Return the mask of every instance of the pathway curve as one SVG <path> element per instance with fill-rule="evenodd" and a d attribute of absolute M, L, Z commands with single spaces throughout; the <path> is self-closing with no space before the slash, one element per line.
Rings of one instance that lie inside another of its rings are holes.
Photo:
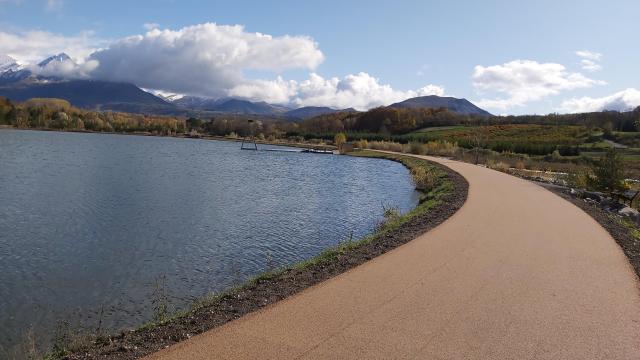
<path fill-rule="evenodd" d="M 151 359 L 419 359 L 640 359 L 640 292 L 637 278 L 622 251 L 606 231 L 589 216 L 575 206 L 533 183 L 482 167 L 438 158 L 427 158 L 448 166 L 465 177 L 470 183 L 467 202 L 456 214 L 439 226 L 410 242 L 347 272 L 273 305 L 152 355 Z"/>

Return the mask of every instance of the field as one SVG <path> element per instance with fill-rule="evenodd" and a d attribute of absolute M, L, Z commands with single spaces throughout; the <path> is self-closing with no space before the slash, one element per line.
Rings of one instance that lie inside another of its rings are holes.
<path fill-rule="evenodd" d="M 494 162 L 501 162 L 510 167 L 522 166 L 536 170 L 544 170 L 570 172 L 587 172 L 589 163 L 602 157 L 608 148 L 615 147 L 620 153 L 625 163 L 626 176 L 631 179 L 640 179 L 640 132 L 610 132 L 606 135 L 600 128 L 589 129 L 585 126 L 571 125 L 502 124 L 504 125 L 470 126 L 448 126 L 423 128 L 399 137 L 394 137 L 389 140 L 408 143 L 416 142 L 425 143 L 433 141 L 445 141 L 457 144 L 461 148 L 472 149 L 476 147 L 492 150 L 490 154 L 484 153 L 484 158 Z"/>

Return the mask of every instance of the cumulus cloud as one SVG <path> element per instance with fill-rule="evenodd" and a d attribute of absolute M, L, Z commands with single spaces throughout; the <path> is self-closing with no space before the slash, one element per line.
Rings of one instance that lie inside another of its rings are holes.
<path fill-rule="evenodd" d="M 247 80 L 231 88 L 227 93 L 228 96 L 237 97 L 258 101 L 264 101 L 269 103 L 284 104 L 290 102 L 291 97 L 295 95 L 298 87 L 298 83 L 292 80 L 288 81 L 284 80 L 280 75 L 274 80 L 264 80 L 260 79 L 254 80 Z"/>
<path fill-rule="evenodd" d="M 633 88 L 629 88 L 607 96 L 596 98 L 588 97 L 574 98 L 564 101 L 560 107 L 560 111 L 572 113 L 589 112 L 602 111 L 606 110 L 623 111 L 631 110 L 640 105 L 640 90 Z"/>
<path fill-rule="evenodd" d="M 106 42 L 96 38 L 93 32 L 85 31 L 73 36 L 65 36 L 45 31 L 30 31 L 15 33 L 11 33 L 0 31 L 0 54 L 5 54 L 10 56 L 23 63 L 36 63 L 49 56 L 63 52 L 68 54 L 79 62 L 84 62 L 82 61 Z"/>
<path fill-rule="evenodd" d="M 474 87 L 480 91 L 488 91 L 507 95 L 507 97 L 481 100 L 475 103 L 481 107 L 503 110 L 519 106 L 523 106 L 529 102 L 536 101 L 551 95 L 555 95 L 563 91 L 586 88 L 605 83 L 587 77 L 579 73 L 568 72 L 564 65 L 553 63 L 540 63 L 530 60 L 515 60 L 504 64 L 485 67 L 478 64 L 474 69 L 472 79 Z"/>
<path fill-rule="evenodd" d="M 223 96 L 231 89 L 244 82 L 243 71 L 249 69 L 279 71 L 297 68 L 314 69 L 325 59 L 316 42 L 305 36 L 286 36 L 274 37 L 266 34 L 246 32 L 241 25 L 230 26 L 207 23 L 187 27 L 177 30 L 166 30 L 152 29 L 145 34 L 122 39 L 91 55 L 90 59 L 98 61 L 99 65 L 93 73 L 95 78 L 132 82 L 139 86 L 176 92 L 213 96 Z"/>
<path fill-rule="evenodd" d="M 593 52 L 586 50 L 581 50 L 574 53 L 581 58 L 580 62 L 583 69 L 590 72 L 594 72 L 598 71 L 602 69 L 602 67 L 599 63 L 602 57 L 602 53 Z"/>
<path fill-rule="evenodd" d="M 147 31 L 155 29 L 160 28 L 160 26 L 159 24 L 154 22 L 149 22 L 151 23 L 145 23 L 143 24 L 143 28 L 147 30 Z"/>
<path fill-rule="evenodd" d="M 326 79 L 315 73 L 311 73 L 308 79 L 300 82 L 284 80 L 280 77 L 274 81 L 256 80 L 242 84 L 232 89 L 228 95 L 247 98 L 253 100 L 262 100 L 275 103 L 288 103 L 295 106 L 329 106 L 335 108 L 345 108 L 352 107 L 359 110 L 363 110 L 404 100 L 411 97 L 431 95 L 444 95 L 444 88 L 436 85 L 428 85 L 416 90 L 402 91 L 393 89 L 389 84 L 381 84 L 378 79 L 364 72 L 356 74 L 350 74 L 341 79 L 334 77 Z"/>

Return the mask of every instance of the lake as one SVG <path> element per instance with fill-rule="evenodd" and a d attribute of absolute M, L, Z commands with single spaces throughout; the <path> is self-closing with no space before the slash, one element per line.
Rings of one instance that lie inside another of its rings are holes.
<path fill-rule="evenodd" d="M 62 320 L 67 320 L 71 327 L 95 329 L 101 320 L 102 328 L 117 329 L 136 326 L 151 319 L 154 294 L 159 288 L 168 294 L 171 309 L 185 308 L 196 299 L 227 288 L 263 271 L 304 260 L 352 236 L 359 238 L 371 232 L 382 218 L 383 206 L 395 205 L 405 212 L 417 205 L 419 197 L 412 184 L 408 170 L 400 164 L 386 160 L 290 152 L 240 151 L 240 143 L 180 138 L 30 131 L 0 129 L 0 353 L 21 341 L 27 331 L 32 330 L 38 339 L 47 340 Z M 276 146 L 258 145 L 262 149 L 272 149 Z"/>

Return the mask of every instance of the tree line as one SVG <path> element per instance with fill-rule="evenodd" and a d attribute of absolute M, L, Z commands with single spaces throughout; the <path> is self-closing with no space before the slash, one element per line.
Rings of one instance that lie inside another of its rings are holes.
<path fill-rule="evenodd" d="M 148 132 L 168 135 L 185 132 L 186 128 L 185 120 L 170 117 L 112 112 L 89 111 L 73 107 L 68 101 L 60 99 L 38 98 L 31 99 L 19 104 L 15 104 L 5 98 L 0 98 L 0 124 L 11 125 L 20 128 L 55 129 L 81 131 L 81 130 L 115 132 Z"/>
<path fill-rule="evenodd" d="M 235 135 L 240 136 L 253 136 L 270 139 L 321 140 L 332 141 L 337 133 L 344 133 L 351 140 L 388 141 L 403 143 L 434 141 L 433 134 L 415 131 L 423 128 L 462 125 L 476 128 L 491 125 L 519 124 L 526 125 L 583 125 L 587 133 L 596 128 L 603 129 L 605 139 L 611 137 L 612 132 L 632 132 L 640 129 L 640 106 L 629 112 L 617 112 L 611 111 L 575 114 L 564 114 L 500 116 L 463 115 L 454 113 L 444 108 L 420 108 L 416 109 L 381 107 L 364 112 L 348 111 L 327 114 L 300 121 L 273 120 L 244 115 L 222 114 L 206 119 L 193 118 L 183 119 L 174 117 L 84 110 L 73 107 L 67 101 L 59 99 L 31 99 L 17 105 L 4 98 L 0 98 L 0 124 L 7 124 L 22 128 L 49 128 L 53 129 L 126 132 L 147 132 L 163 134 L 194 133 L 221 136 Z M 497 151 L 506 151 L 536 155 L 546 155 L 558 149 L 562 155 L 574 155 L 578 153 L 577 143 L 544 137 L 544 139 L 495 139 L 484 142 L 483 146 Z M 448 141 L 457 141 L 459 146 L 469 148 L 477 147 L 474 135 Z"/>

